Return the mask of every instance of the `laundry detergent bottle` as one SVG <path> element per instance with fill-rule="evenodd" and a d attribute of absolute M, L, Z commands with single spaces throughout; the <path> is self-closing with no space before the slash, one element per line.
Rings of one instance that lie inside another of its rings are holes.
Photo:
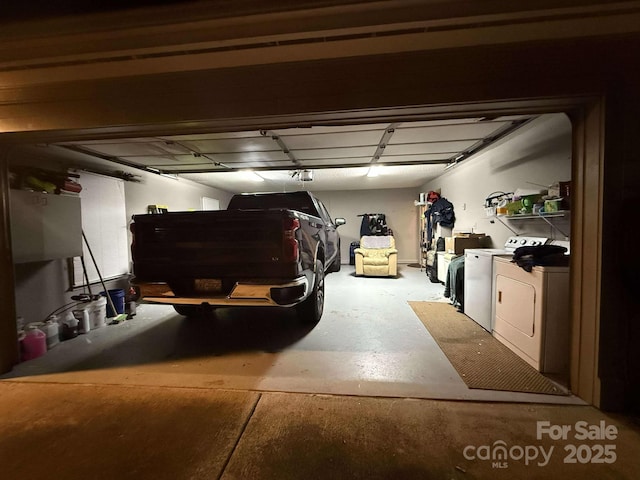
<path fill-rule="evenodd" d="M 22 340 L 22 360 L 25 361 L 37 358 L 45 354 L 47 350 L 46 334 L 36 326 L 32 325 L 28 325 L 25 331 L 25 336 Z"/>

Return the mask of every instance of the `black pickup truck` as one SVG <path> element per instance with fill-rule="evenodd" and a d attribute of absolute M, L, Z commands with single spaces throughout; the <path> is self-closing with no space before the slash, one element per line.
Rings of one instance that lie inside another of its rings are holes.
<path fill-rule="evenodd" d="M 146 302 L 172 304 L 179 314 L 191 316 L 207 313 L 219 307 L 248 306 L 267 306 L 296 307 L 299 321 L 312 324 L 319 321 L 323 311 L 325 273 L 340 270 L 340 242 L 337 227 L 345 223 L 343 218 L 332 220 L 324 205 L 311 193 L 303 191 L 287 193 L 236 194 L 231 200 L 226 211 L 172 212 L 157 214 L 134 215 L 131 227 L 134 282 Z"/>

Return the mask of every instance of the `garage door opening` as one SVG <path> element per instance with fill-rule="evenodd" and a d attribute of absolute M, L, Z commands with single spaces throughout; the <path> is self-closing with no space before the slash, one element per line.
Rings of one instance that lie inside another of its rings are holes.
<path fill-rule="evenodd" d="M 569 215 L 543 220 L 536 218 L 505 219 L 487 215 L 485 202 L 492 192 L 517 189 L 538 190 L 559 180 L 571 180 L 572 136 L 570 123 L 564 114 L 508 116 L 503 118 L 528 120 L 526 124 L 477 154 L 455 160 L 465 149 L 450 150 L 430 164 L 421 164 L 416 157 L 439 154 L 417 150 L 420 143 L 433 147 L 433 142 L 403 141 L 405 151 L 396 151 L 398 166 L 384 163 L 386 152 L 379 159 L 387 172 L 373 178 L 365 176 L 368 170 L 361 158 L 357 167 L 328 168 L 332 163 L 348 164 L 344 159 L 325 159 L 325 168 L 314 169 L 314 181 L 302 182 L 287 157 L 287 171 L 276 164 L 264 170 L 249 164 L 264 181 L 257 185 L 231 171 L 171 173 L 166 152 L 164 170 L 144 152 L 136 156 L 146 172 L 132 167 L 133 159 L 110 150 L 127 144 L 113 139 L 80 142 L 99 154 L 90 159 L 74 141 L 60 141 L 56 147 L 31 146 L 44 159 L 48 148 L 63 151 L 76 167 L 113 172 L 138 176 L 143 182 L 125 182 L 125 193 L 128 217 L 152 204 L 169 204 L 169 209 L 200 209 L 195 199 L 206 193 L 226 203 L 233 192 L 306 188 L 316 193 L 334 217 L 347 217 L 348 224 L 341 228 L 343 263 L 348 264 L 350 243 L 360 241 L 360 213 L 384 212 L 398 246 L 400 269 L 397 279 L 354 277 L 351 265 L 327 277 L 327 303 L 322 321 L 312 331 L 299 328 L 287 312 L 222 310 L 214 322 L 186 320 L 165 306 L 143 305 L 130 323 L 134 338 L 119 332 L 113 350 L 104 350 L 109 343 L 103 330 L 73 340 L 90 358 L 75 363 L 69 378 L 96 380 L 95 368 L 109 367 L 100 374 L 104 379 L 189 386 L 222 385 L 233 388 L 438 398 L 544 401 L 540 396 L 469 389 L 409 306 L 408 301 L 450 302 L 443 296 L 444 284 L 428 281 L 425 269 L 408 266 L 423 263 L 421 193 L 437 190 L 454 204 L 458 223 L 449 231 L 435 232 L 443 238 L 458 233 L 485 233 L 484 247 L 501 248 L 511 236 L 533 235 L 555 240 L 568 238 L 572 228 Z M 478 123 L 483 117 L 440 121 L 406 122 L 415 129 L 442 127 L 441 136 L 453 125 Z M 43 272 L 31 270 L 18 274 L 18 306 L 28 304 L 28 295 L 19 292 L 23 279 L 33 280 Z M 31 372 L 41 374 L 48 373 L 45 358 L 64 350 L 51 350 Z M 182 150 L 172 155 L 194 155 L 172 138 L 170 146 Z M 373 148 L 374 159 L 382 138 L 376 130 L 377 143 L 359 146 Z M 554 397 L 550 402 L 581 401 L 572 397 Z M 192 142 L 215 140 L 193 134 Z M 383 147 L 400 149 L 391 138 Z M 401 121 L 382 125 L 383 133 Z M 329 152 L 320 145 L 306 150 Z M 469 148 L 481 139 L 467 138 Z M 70 367 L 69 356 L 59 363 Z M 372 130 L 366 125 L 359 124 L 360 131 Z M 97 344 L 106 345 L 94 356 Z M 194 170 L 203 168 L 199 159 Z M 242 139 L 243 131 L 232 136 Z M 113 326 L 123 332 L 125 325 Z M 113 155 L 109 161 L 99 156 Z"/>

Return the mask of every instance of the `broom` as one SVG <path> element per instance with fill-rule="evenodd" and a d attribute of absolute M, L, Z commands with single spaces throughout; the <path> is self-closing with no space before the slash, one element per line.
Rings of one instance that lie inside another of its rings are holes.
<path fill-rule="evenodd" d="M 112 323 L 119 323 L 127 318 L 127 313 L 118 314 L 112 299 L 110 295 L 103 279 L 92 251 L 85 234 L 82 230 L 82 235 L 96 270 L 107 299 L 109 305 L 116 316 L 113 318 Z"/>

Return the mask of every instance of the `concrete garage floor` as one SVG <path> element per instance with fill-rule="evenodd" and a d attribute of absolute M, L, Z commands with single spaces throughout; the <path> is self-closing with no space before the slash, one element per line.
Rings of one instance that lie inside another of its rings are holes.
<path fill-rule="evenodd" d="M 637 479 L 640 472 L 640 431 L 623 418 L 607 415 L 590 407 L 529 404 L 495 404 L 447 401 L 272 393 L 162 387 L 76 385 L 47 383 L 0 382 L 0 462 L 3 479 L 109 480 L 144 479 L 164 480 L 325 479 L 446 479 L 564 479 L 568 478 Z M 607 433 L 609 440 L 576 440 L 578 421 Z M 547 421 L 551 427 L 570 426 L 566 440 L 549 438 L 546 432 L 537 437 L 537 421 Z M 581 448 L 581 461 L 572 463 L 571 445 Z M 496 446 L 505 447 L 502 458 Z M 607 457 L 596 456 L 607 448 Z"/>
<path fill-rule="evenodd" d="M 408 300 L 449 301 L 443 297 L 444 285 L 429 283 L 423 270 L 401 265 L 399 278 L 355 277 L 353 266 L 343 266 L 341 271 L 327 276 L 325 311 L 320 323 L 313 328 L 298 326 L 293 312 L 267 308 L 218 310 L 217 319 L 191 319 L 180 316 L 169 306 L 141 305 L 135 318 L 120 325 L 104 327 L 61 344 L 42 357 L 19 365 L 5 377 L 25 381 L 168 386 L 395 397 L 583 404 L 574 396 L 542 395 L 472 389 L 467 387 L 408 304 Z"/>
<path fill-rule="evenodd" d="M 470 391 L 464 385 L 405 301 L 410 300 L 441 301 L 442 286 L 430 284 L 420 270 L 402 266 L 400 279 L 355 279 L 349 266 L 342 272 L 328 276 L 326 313 L 314 330 L 299 328 L 290 314 L 270 310 L 224 311 L 216 322 L 186 319 L 161 306 L 143 305 L 132 321 L 99 329 L 60 345 L 41 358 L 19 365 L 0 382 L 0 470 L 2 479 L 197 479 L 395 479 L 568 478 L 637 479 L 640 473 L 640 428 L 631 418 L 606 414 L 588 406 L 551 404 L 542 402 L 580 402 L 572 397 Z M 565 438 L 550 437 L 565 424 Z M 580 437 L 585 428 L 592 432 L 590 440 Z"/>

